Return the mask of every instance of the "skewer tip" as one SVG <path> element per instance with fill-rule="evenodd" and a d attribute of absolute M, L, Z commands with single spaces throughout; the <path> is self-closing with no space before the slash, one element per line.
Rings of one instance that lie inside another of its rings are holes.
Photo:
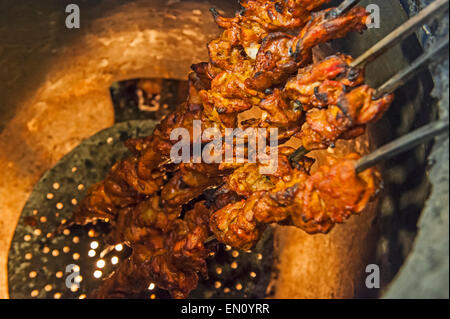
<path fill-rule="evenodd" d="M 355 169 L 358 174 L 371 167 L 376 165 L 382 161 L 389 159 L 401 153 L 412 149 L 423 143 L 425 143 L 440 135 L 447 134 L 448 136 L 449 123 L 448 119 L 446 120 L 442 120 L 436 121 L 422 127 L 383 146 L 372 153 L 361 158 L 357 163 Z"/>
<path fill-rule="evenodd" d="M 337 7 L 327 13 L 327 18 L 333 19 L 336 18 L 352 9 L 355 6 L 361 1 L 359 0 L 345 0 Z"/>

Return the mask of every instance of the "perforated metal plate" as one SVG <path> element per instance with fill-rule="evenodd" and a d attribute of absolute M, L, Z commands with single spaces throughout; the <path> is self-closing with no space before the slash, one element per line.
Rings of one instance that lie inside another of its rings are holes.
<path fill-rule="evenodd" d="M 86 298 L 97 288 L 101 281 L 111 273 L 130 252 L 130 248 L 118 246 L 101 259 L 99 256 L 106 246 L 103 239 L 108 230 L 107 224 L 99 224 L 82 227 L 72 227 L 57 235 L 52 235 L 59 226 L 67 222 L 78 202 L 81 201 L 90 185 L 102 180 L 115 162 L 130 155 L 123 142 L 129 138 L 150 135 L 157 122 L 146 120 L 123 122 L 103 131 L 84 141 L 42 177 L 33 190 L 24 208 L 16 229 L 9 253 L 8 269 L 9 291 L 11 298 Z M 272 264 L 272 232 L 269 228 L 255 249 L 251 252 L 238 251 L 218 244 L 216 253 L 208 258 L 209 279 L 201 281 L 197 289 L 191 293 L 191 298 L 264 298 L 270 277 Z M 168 293 L 155 287 L 149 283 L 149 290 L 138 296 L 144 298 L 169 298 Z M 73 271 L 78 271 L 79 275 L 75 277 Z"/>

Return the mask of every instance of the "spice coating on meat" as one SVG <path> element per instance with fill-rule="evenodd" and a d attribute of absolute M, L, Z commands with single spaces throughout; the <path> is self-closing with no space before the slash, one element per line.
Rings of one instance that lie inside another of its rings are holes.
<path fill-rule="evenodd" d="M 224 32 L 208 44 L 209 62 L 194 64 L 189 75 L 189 94 L 186 102 L 162 120 L 150 136 L 125 142 L 133 155 L 113 165 L 105 180 L 93 186 L 74 213 L 73 222 L 82 225 L 99 220 L 107 221 L 113 227 L 107 238 L 110 243 L 124 242 L 132 248 L 132 254 L 113 275 L 102 283 L 95 296 L 101 298 L 129 297 L 144 291 L 150 283 L 169 291 L 174 298 L 186 298 L 197 285 L 199 278 L 207 276 L 206 261 L 211 249 L 205 244 L 212 235 L 219 241 L 241 249 L 250 249 L 256 244 L 268 224 L 276 223 L 298 227 L 311 234 L 329 232 L 333 226 L 362 211 L 378 190 L 379 175 L 373 168 L 356 175 L 354 168 L 358 155 L 352 154 L 343 159 L 331 158 L 314 173 L 310 173 L 314 161 L 306 156 L 292 164 L 288 158 L 295 150 L 282 146 L 278 147 L 277 168 L 270 174 L 261 174 L 260 169 L 267 164 L 259 160 L 255 163 L 249 161 L 228 163 L 173 163 L 169 155 L 176 141 L 170 139 L 173 129 L 184 128 L 190 133 L 190 144 L 194 143 L 194 121 L 199 121 L 202 130 L 217 129 L 223 137 L 225 128 L 238 128 L 238 114 L 257 107 L 264 112 L 262 118 L 249 119 L 239 124 L 243 128 L 275 128 L 279 130 L 278 139 L 280 145 L 295 135 L 307 150 L 327 148 L 339 139 L 354 138 L 363 132 L 365 125 L 379 119 L 393 101 L 391 94 L 374 101 L 375 90 L 364 84 L 364 72 L 350 68 L 352 57 L 338 54 L 310 65 L 313 46 L 344 36 L 350 32 L 364 30 L 367 14 L 364 8 L 356 7 L 341 16 L 331 16 L 330 9 L 318 11 L 328 0 L 242 0 L 242 9 L 232 18 L 222 17 L 213 9 L 214 20 Z M 200 141 L 204 144 L 210 140 L 203 136 Z"/>

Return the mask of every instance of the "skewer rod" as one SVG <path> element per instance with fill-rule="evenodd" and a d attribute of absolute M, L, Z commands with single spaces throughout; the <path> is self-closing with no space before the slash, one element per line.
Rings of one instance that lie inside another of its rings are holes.
<path fill-rule="evenodd" d="M 389 159 L 401 153 L 411 149 L 423 143 L 427 142 L 437 136 L 446 132 L 448 135 L 449 123 L 448 121 L 439 120 L 429 124 L 406 135 L 378 149 L 374 152 L 361 158 L 357 163 L 355 168 L 357 173 L 360 173 L 384 160 Z"/>
<path fill-rule="evenodd" d="M 386 94 L 394 92 L 395 90 L 403 85 L 417 74 L 422 68 L 426 66 L 429 61 L 438 53 L 443 49 L 448 46 L 449 42 L 449 37 L 447 36 L 445 40 L 441 41 L 440 43 L 430 50 L 422 55 L 417 59 L 408 67 L 404 69 L 395 75 L 381 86 L 378 88 L 374 98 L 377 99 L 381 97 Z"/>
<path fill-rule="evenodd" d="M 374 99 L 381 98 L 383 95 L 392 93 L 398 88 L 405 84 L 409 80 L 416 75 L 418 71 L 428 63 L 435 55 L 448 46 L 449 42 L 449 38 L 447 35 L 446 39 L 441 41 L 440 43 L 430 50 L 422 55 L 417 59 L 408 67 L 398 73 L 380 87 L 374 95 Z M 309 152 L 302 146 L 297 149 L 289 158 L 292 163 L 295 163 L 301 160 L 302 157 Z"/>
<path fill-rule="evenodd" d="M 357 163 L 355 169 L 358 174 L 375 165 L 381 161 L 389 159 L 422 143 L 424 143 L 441 134 L 447 131 L 448 135 L 449 123 L 450 122 L 441 120 L 429 124 L 406 135 L 380 148 L 374 152 L 360 159 Z M 290 160 L 294 161 L 298 156 L 299 160 L 308 151 L 301 146 L 296 152 L 291 155 Z M 209 236 L 204 242 L 204 244 L 208 244 L 216 239 L 215 236 Z"/>
<path fill-rule="evenodd" d="M 337 17 L 347 12 L 360 2 L 360 0 L 345 0 L 337 7 L 333 10 L 333 16 Z"/>
<path fill-rule="evenodd" d="M 446 12 L 449 6 L 449 0 L 436 0 L 429 5 L 415 16 L 411 18 L 396 29 L 351 63 L 350 66 L 355 68 L 364 66 L 365 64 L 374 60 L 383 53 L 397 44 L 408 36 L 413 33 L 416 28 L 424 24 L 425 22 L 439 14 L 442 14 Z"/>

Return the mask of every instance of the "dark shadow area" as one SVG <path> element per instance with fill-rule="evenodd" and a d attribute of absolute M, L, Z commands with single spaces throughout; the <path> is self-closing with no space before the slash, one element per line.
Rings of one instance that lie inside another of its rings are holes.
<path fill-rule="evenodd" d="M 377 250 L 370 262 L 379 265 L 381 277 L 381 289 L 375 291 L 363 288 L 359 296 L 363 298 L 380 297 L 387 289 L 389 284 L 399 271 L 411 251 L 417 232 L 417 224 L 420 216 L 430 192 L 430 184 L 427 177 L 428 157 L 432 145 L 422 145 L 413 150 L 402 154 L 383 163 L 380 168 L 383 173 L 384 189 L 380 200 L 379 211 L 374 226 L 379 228 Z M 437 113 L 430 94 L 434 86 L 432 77 L 428 71 L 424 71 L 395 92 L 395 99 L 393 104 L 384 116 L 382 120 L 369 127 L 376 148 L 399 137 L 436 119 Z M 392 49 L 384 54 L 366 67 L 366 76 L 368 83 L 377 88 L 397 72 L 406 67 L 424 52 L 416 34 L 410 36 Z M 375 2 L 380 5 L 381 13 L 381 29 L 369 29 L 364 35 L 355 35 L 344 40 L 340 40 L 335 43 L 339 49 L 356 57 L 369 48 L 408 18 L 400 4 Z M 367 1 L 363 1 L 361 5 L 365 5 Z"/>

